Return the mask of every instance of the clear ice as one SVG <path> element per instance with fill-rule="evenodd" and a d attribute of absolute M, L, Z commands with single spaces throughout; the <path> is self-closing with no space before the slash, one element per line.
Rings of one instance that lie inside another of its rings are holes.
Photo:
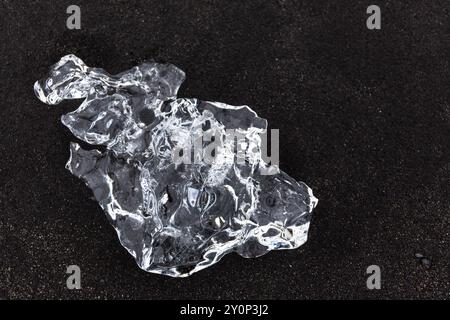
<path fill-rule="evenodd" d="M 35 83 L 34 90 L 39 99 L 48 104 L 55 105 L 66 99 L 85 99 L 78 109 L 61 117 L 62 122 L 79 139 L 95 147 L 85 151 L 78 143 L 71 143 L 69 160 L 66 167 L 72 174 L 82 179 L 89 187 L 115 229 L 121 242 L 143 270 L 175 277 L 184 277 L 217 263 L 226 253 L 235 252 L 246 258 L 258 257 L 271 250 L 296 248 L 305 243 L 313 209 L 318 201 L 304 182 L 298 182 L 273 165 L 269 165 L 262 159 L 260 134 L 266 132 L 267 122 L 246 106 L 232 106 L 221 103 L 175 97 L 185 77 L 184 72 L 172 64 L 145 63 L 117 75 L 110 75 L 102 69 L 88 67 L 75 55 L 67 55 L 51 68 L 48 77 Z M 219 145 L 211 154 L 215 161 L 207 162 L 198 158 L 190 164 L 176 162 L 173 154 L 196 138 L 207 133 L 219 138 Z M 228 129 L 233 129 L 246 137 L 242 147 L 247 151 L 240 161 L 229 161 L 235 158 L 236 150 L 227 140 Z"/>

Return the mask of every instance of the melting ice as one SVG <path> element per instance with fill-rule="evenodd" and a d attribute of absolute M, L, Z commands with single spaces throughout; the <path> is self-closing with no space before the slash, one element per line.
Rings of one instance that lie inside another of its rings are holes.
<path fill-rule="evenodd" d="M 177 98 L 177 92 L 185 77 L 184 72 L 172 64 L 145 63 L 116 75 L 111 75 L 101 69 L 88 67 L 75 55 L 67 55 L 52 67 L 47 78 L 35 83 L 34 91 L 40 100 L 48 104 L 55 105 L 66 99 L 84 99 L 78 109 L 61 117 L 62 122 L 79 139 L 97 148 L 85 150 L 76 142 L 70 144 L 70 158 L 66 166 L 69 171 L 86 183 L 116 230 L 121 243 L 136 260 L 137 264 L 145 271 L 177 277 L 188 276 L 217 262 L 226 254 L 235 252 L 246 258 L 258 257 L 271 250 L 296 248 L 305 243 L 313 209 L 317 203 L 312 191 L 305 183 L 297 181 L 273 165 L 266 164 L 261 155 L 261 134 L 266 131 L 267 123 L 247 106 L 235 106 L 195 99 Z M 201 156 L 191 163 L 177 161 L 173 155 L 197 138 L 205 135 L 214 136 L 218 145 L 211 154 L 215 161 L 203 161 Z M 227 137 L 230 128 L 245 138 L 244 151 L 239 161 L 228 161 L 236 158 L 236 149 Z"/>

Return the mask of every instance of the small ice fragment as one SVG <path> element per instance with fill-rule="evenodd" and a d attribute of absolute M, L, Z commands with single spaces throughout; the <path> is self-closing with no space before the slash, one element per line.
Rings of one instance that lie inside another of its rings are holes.
<path fill-rule="evenodd" d="M 313 209 L 318 203 L 311 190 L 304 182 L 298 182 L 275 166 L 269 165 L 262 159 L 260 135 L 266 131 L 268 123 L 247 106 L 232 106 L 221 103 L 175 97 L 185 77 L 184 72 L 172 64 L 145 63 L 116 75 L 111 75 L 103 70 L 86 66 L 82 60 L 73 55 L 67 55 L 52 67 L 47 78 L 37 82 L 34 87 L 37 98 L 48 104 L 57 104 L 66 99 L 84 99 L 79 108 L 62 116 L 61 121 L 79 139 L 99 149 L 83 150 L 78 143 L 71 143 L 67 169 L 86 183 L 116 230 L 121 243 L 133 256 L 140 267 L 146 271 L 177 277 L 183 277 L 215 264 L 227 253 L 236 252 L 245 257 L 258 257 L 271 250 L 296 248 L 305 243 Z M 244 137 L 237 149 L 230 141 L 230 128 Z M 217 144 L 209 154 L 213 161 L 206 161 L 208 147 L 204 136 L 210 137 L 209 142 Z M 197 143 L 206 148 L 192 154 L 189 147 Z M 180 159 L 195 159 L 192 163 L 176 162 L 176 153 Z"/>

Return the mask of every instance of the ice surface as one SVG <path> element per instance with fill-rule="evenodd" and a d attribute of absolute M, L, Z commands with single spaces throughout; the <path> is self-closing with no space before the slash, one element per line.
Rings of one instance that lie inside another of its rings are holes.
<path fill-rule="evenodd" d="M 262 157 L 261 134 L 266 131 L 267 122 L 246 106 L 232 106 L 221 103 L 177 98 L 177 92 L 185 77 L 184 72 L 171 64 L 145 63 L 117 75 L 110 75 L 101 69 L 87 67 L 80 59 L 73 55 L 67 55 L 51 68 L 48 78 L 36 82 L 34 89 L 40 100 L 48 104 L 57 104 L 66 99 L 85 99 L 78 109 L 62 116 L 61 120 L 77 138 L 91 145 L 104 147 L 86 151 L 76 143 L 71 143 L 69 160 L 66 166 L 71 173 L 85 181 L 116 230 L 121 243 L 135 258 L 138 265 L 146 271 L 177 277 L 188 276 L 219 261 L 226 253 L 235 252 L 247 258 L 260 256 L 271 250 L 297 248 L 306 241 L 312 210 L 318 202 L 306 184 L 296 181 L 273 165 L 266 164 Z M 231 134 L 246 138 L 240 141 Z"/>

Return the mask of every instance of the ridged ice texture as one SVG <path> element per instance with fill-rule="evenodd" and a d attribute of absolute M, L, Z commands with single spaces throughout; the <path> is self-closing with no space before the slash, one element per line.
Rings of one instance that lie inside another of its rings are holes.
<path fill-rule="evenodd" d="M 83 150 L 77 142 L 70 145 L 70 158 L 66 166 L 71 173 L 85 181 L 116 230 L 121 243 L 135 258 L 138 265 L 146 271 L 177 277 L 188 276 L 219 261 L 226 254 L 234 251 L 244 257 L 258 257 L 271 250 L 297 248 L 306 241 L 312 211 L 317 201 L 308 185 L 295 180 L 274 166 L 267 165 L 261 158 L 261 133 L 266 131 L 266 120 L 260 118 L 247 106 L 237 107 L 215 102 L 206 102 L 195 99 L 176 99 L 177 91 L 185 77 L 184 72 L 171 64 L 145 63 L 117 75 L 110 75 L 103 70 L 88 67 L 75 55 L 67 55 L 51 68 L 48 78 L 36 82 L 34 89 L 40 100 L 48 104 L 57 104 L 66 99 L 85 99 L 78 109 L 62 116 L 61 120 L 78 139 L 97 147 L 92 150 Z M 207 133 L 213 134 L 223 142 L 214 152 L 214 162 L 193 161 L 193 164 L 178 164 L 173 159 L 174 150 L 185 147 L 191 139 Z M 244 161 L 233 161 L 236 152 L 233 146 L 225 142 L 226 129 L 234 129 L 245 136 L 247 142 L 242 148 L 247 150 Z"/>

